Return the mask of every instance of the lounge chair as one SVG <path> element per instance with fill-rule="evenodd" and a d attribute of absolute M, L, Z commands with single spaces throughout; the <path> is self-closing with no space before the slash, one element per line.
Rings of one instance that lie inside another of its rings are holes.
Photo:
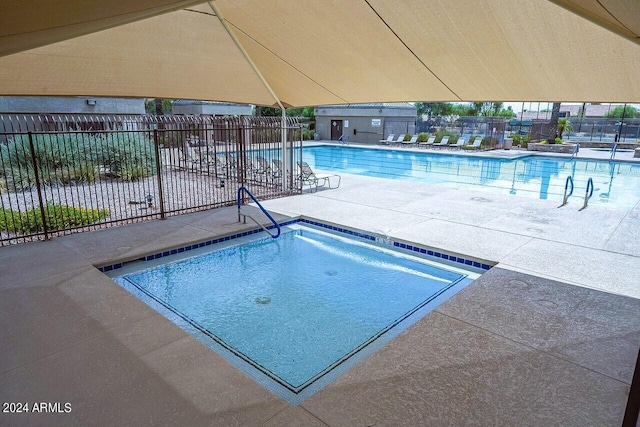
<path fill-rule="evenodd" d="M 426 142 L 422 142 L 418 143 L 418 146 L 427 147 L 431 146 L 433 145 L 435 140 L 435 136 L 431 136 Z"/>
<path fill-rule="evenodd" d="M 395 135 L 396 134 L 389 134 L 387 139 L 385 140 L 380 140 L 379 143 L 385 145 L 391 144 L 393 142 Z"/>
<path fill-rule="evenodd" d="M 403 141 L 402 140 L 401 145 L 406 145 L 410 146 L 416 144 L 417 142 L 418 135 L 413 135 L 409 141 Z"/>
<path fill-rule="evenodd" d="M 437 147 L 439 148 L 444 147 L 448 147 L 449 136 L 444 136 L 441 141 L 442 142 L 433 144 L 433 147 Z"/>
<path fill-rule="evenodd" d="M 194 146 L 187 142 L 183 146 L 183 151 L 184 159 L 187 165 L 192 169 L 199 169 L 206 168 L 215 164 L 215 156 L 209 156 L 208 148 L 205 144 L 204 146 L 196 145 Z"/>
<path fill-rule="evenodd" d="M 266 158 L 262 156 L 258 156 L 257 159 L 257 172 L 259 173 L 270 174 L 272 173 L 270 164 L 269 163 L 266 159 Z"/>
<path fill-rule="evenodd" d="M 478 150 L 481 148 L 481 144 L 483 139 L 483 137 L 479 136 L 477 136 L 474 140 L 473 144 L 466 147 L 466 149 L 477 150 Z"/>
<path fill-rule="evenodd" d="M 397 138 L 398 139 L 392 142 L 396 144 L 396 145 L 400 145 L 404 140 L 404 135 L 401 135 Z"/>
<path fill-rule="evenodd" d="M 313 171 L 307 163 L 302 161 L 298 163 L 300 168 L 301 174 L 300 178 L 303 189 L 305 184 L 309 186 L 311 194 L 312 193 L 316 192 L 318 187 L 323 187 L 328 184 L 328 188 L 332 189 L 337 188 L 340 186 L 341 179 L 340 175 L 316 174 Z M 337 179 L 337 185 L 333 186 L 332 183 L 332 178 L 335 184 L 335 179 Z"/>
<path fill-rule="evenodd" d="M 466 142 L 465 138 L 459 137 L 456 143 L 457 144 L 451 145 L 451 148 L 461 149 L 466 143 Z"/>

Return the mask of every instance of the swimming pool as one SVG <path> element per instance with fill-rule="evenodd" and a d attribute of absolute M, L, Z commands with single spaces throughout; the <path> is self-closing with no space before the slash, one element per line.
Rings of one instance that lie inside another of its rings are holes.
<path fill-rule="evenodd" d="M 266 387 L 292 404 L 298 404 L 432 310 L 438 305 L 471 282 L 490 266 L 479 262 L 364 233 L 308 221 L 288 224 L 278 240 L 255 233 L 224 241 L 222 247 L 197 248 L 207 250 L 185 258 L 184 253 L 153 260 L 156 265 L 150 266 L 143 262 L 110 272 L 114 280 L 195 336 Z"/>
<path fill-rule="evenodd" d="M 562 201 L 567 176 L 572 176 L 575 186 L 574 194 L 568 201 L 581 206 L 588 180 L 592 177 L 595 189 L 588 204 L 627 209 L 632 208 L 640 202 L 640 164 L 591 160 L 529 156 L 517 159 L 504 159 L 435 153 L 333 146 L 306 146 L 303 151 L 303 160 L 318 169 L 392 179 L 402 179 L 442 185 L 464 185 L 475 191 L 490 191 L 536 198 Z"/>

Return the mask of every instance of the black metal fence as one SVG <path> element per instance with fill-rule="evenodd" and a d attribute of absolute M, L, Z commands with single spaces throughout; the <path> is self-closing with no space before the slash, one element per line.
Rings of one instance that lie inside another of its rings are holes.
<path fill-rule="evenodd" d="M 297 162 L 301 159 L 300 127 L 296 119 L 288 117 L 284 130 L 286 143 L 282 144 L 282 124 L 279 118 L 163 116 L 145 116 L 129 117 L 107 116 L 48 115 L 14 116 L 2 115 L 0 119 L 0 246 L 140 221 L 235 204 L 237 187 L 244 185 L 258 198 L 273 198 L 301 192 Z"/>
<path fill-rule="evenodd" d="M 419 119 L 416 123 L 416 132 L 425 132 L 433 134 L 439 131 L 445 131 L 465 137 L 468 141 L 471 136 L 483 136 L 485 148 L 501 148 L 505 138 L 515 134 L 530 140 L 540 140 L 549 138 L 550 119 L 546 118 L 521 120 L 498 117 L 472 116 L 466 117 L 449 116 L 445 117 L 434 117 L 425 121 Z M 611 143 L 615 141 L 632 143 L 640 140 L 640 119 L 626 118 L 622 120 L 618 118 L 594 118 L 568 117 L 569 125 L 563 134 L 563 139 L 573 141 L 586 141 Z"/>
<path fill-rule="evenodd" d="M 423 122 L 420 118 L 416 123 L 416 132 L 425 132 L 431 134 L 435 134 L 442 131 L 463 137 L 468 141 L 473 137 L 482 137 L 484 141 L 482 145 L 483 149 L 493 149 L 502 147 L 507 124 L 505 119 L 496 117 L 472 116 L 468 117 L 449 116 L 445 117 L 434 117 Z"/>

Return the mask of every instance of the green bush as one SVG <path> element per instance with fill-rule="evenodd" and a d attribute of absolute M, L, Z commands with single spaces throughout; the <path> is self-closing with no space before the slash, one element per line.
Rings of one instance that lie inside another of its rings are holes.
<path fill-rule="evenodd" d="M 56 185 L 77 184 L 96 181 L 98 174 L 98 168 L 92 156 L 95 149 L 92 145 L 95 140 L 94 136 L 87 134 L 33 134 L 32 137 L 36 164 L 38 168 L 41 185 Z M 28 135 L 18 135 L 9 141 L 7 145 L 0 147 L 0 161 L 5 170 L 4 177 L 8 188 L 12 191 L 23 191 L 35 187 L 35 172 L 30 148 Z"/>
<path fill-rule="evenodd" d="M 112 133 L 107 135 L 103 138 L 99 138 L 97 142 L 95 161 L 103 167 L 109 176 L 126 181 L 131 181 L 154 175 L 156 173 L 155 154 L 153 142 L 142 133 L 126 132 L 122 133 Z"/>
<path fill-rule="evenodd" d="M 561 138 L 557 137 L 557 139 L 556 137 L 554 141 L 555 143 L 556 144 L 562 144 L 563 142 L 563 140 Z"/>
<path fill-rule="evenodd" d="M 513 139 L 513 144 L 518 146 L 525 147 L 529 141 L 530 140 L 530 136 L 529 134 L 525 135 L 513 134 L 509 136 Z"/>
<path fill-rule="evenodd" d="M 36 186 L 34 159 L 41 185 L 49 186 L 62 185 L 75 185 L 93 182 L 99 178 L 101 168 L 111 176 L 125 180 L 133 180 L 153 175 L 156 170 L 153 142 L 142 133 L 120 132 L 103 136 L 87 133 L 70 133 L 32 134 L 33 156 L 30 148 L 28 135 L 18 135 L 0 148 L 0 163 L 4 169 L 3 176 L 8 189 L 15 192 L 28 190 Z"/>
<path fill-rule="evenodd" d="M 303 127 L 302 132 L 302 140 L 310 140 L 314 139 L 314 131 L 311 130 Z M 294 139 L 296 140 L 300 140 L 301 133 L 299 129 L 298 129 L 294 131 Z"/>
<path fill-rule="evenodd" d="M 418 134 L 417 142 L 427 142 L 430 136 L 429 133 L 422 132 Z"/>
<path fill-rule="evenodd" d="M 44 213 L 48 229 L 52 231 L 60 230 L 89 225 L 110 215 L 108 210 L 100 209 L 102 210 L 81 208 L 70 206 L 49 204 L 44 207 Z M 0 209 L 0 230 L 12 232 L 32 233 L 44 230 L 42 214 L 40 208 L 33 208 L 23 212 L 15 211 L 7 209 Z"/>
<path fill-rule="evenodd" d="M 412 137 L 413 136 L 409 133 L 406 133 L 403 140 L 406 141 L 410 141 Z"/>
<path fill-rule="evenodd" d="M 440 130 L 436 132 L 436 137 L 434 142 L 437 143 L 441 142 L 443 137 L 445 136 L 449 136 L 449 143 L 456 143 L 460 135 L 454 132 L 445 130 Z"/>

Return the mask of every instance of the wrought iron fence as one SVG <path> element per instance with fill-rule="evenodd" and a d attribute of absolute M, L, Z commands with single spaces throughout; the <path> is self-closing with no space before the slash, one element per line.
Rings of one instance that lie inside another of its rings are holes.
<path fill-rule="evenodd" d="M 0 246 L 140 221 L 235 204 L 237 186 L 244 185 L 259 198 L 270 198 L 299 193 L 301 189 L 297 164 L 301 157 L 300 128 L 296 119 L 288 118 L 284 129 L 286 144 L 281 143 L 282 128 L 280 118 L 145 116 L 134 117 L 65 115 L 61 116 L 0 116 Z"/>

